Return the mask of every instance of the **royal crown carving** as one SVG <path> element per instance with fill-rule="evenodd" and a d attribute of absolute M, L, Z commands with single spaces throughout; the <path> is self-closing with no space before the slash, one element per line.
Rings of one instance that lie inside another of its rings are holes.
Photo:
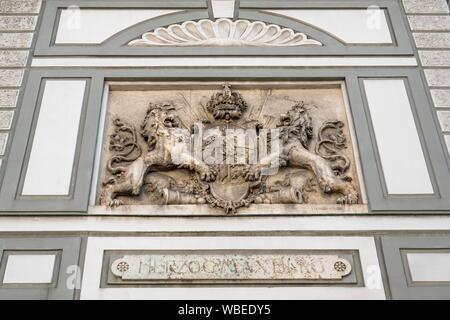
<path fill-rule="evenodd" d="M 148 47 L 161 46 L 204 46 L 221 47 L 238 46 L 277 47 L 300 46 L 310 45 L 315 46 L 322 46 L 322 43 L 316 40 L 308 38 L 306 34 L 293 31 L 292 29 L 282 27 L 272 24 L 268 24 L 258 21 L 239 20 L 235 21 L 225 18 L 214 20 L 205 19 L 198 21 L 187 21 L 181 24 L 175 24 L 165 28 L 158 28 L 151 32 L 144 33 L 141 38 L 132 41 L 127 45 L 132 46 L 144 46 Z"/>
<path fill-rule="evenodd" d="M 349 145 L 344 123 L 337 119 L 321 120 L 319 127 L 314 127 L 310 111 L 319 107 L 300 101 L 295 101 L 276 117 L 264 115 L 254 104 L 249 104 L 242 95 L 225 83 L 222 91 L 211 93 L 207 101 L 200 101 L 199 107 L 192 107 L 182 93 L 178 93 L 184 99 L 149 103 L 146 113 L 134 124 L 115 118 L 111 123 L 112 132 L 109 137 L 109 153 L 105 166 L 105 177 L 102 182 L 100 204 L 116 208 L 134 198 L 133 202 L 163 205 L 208 205 L 222 209 L 229 214 L 237 212 L 239 208 L 260 204 L 307 204 L 311 197 L 332 198 L 337 204 L 346 205 L 359 203 L 359 192 L 354 180 L 354 169 L 350 170 L 352 163 L 348 152 L 344 151 Z M 286 104 L 286 97 L 281 97 L 282 101 L 275 100 L 274 105 Z M 199 110 L 204 110 L 204 117 L 198 115 Z M 185 101 L 185 106 L 180 106 L 180 101 Z M 189 117 L 190 125 L 186 124 Z"/>
<path fill-rule="evenodd" d="M 247 109 L 247 105 L 245 101 L 241 95 L 237 92 L 232 92 L 229 85 L 225 83 L 223 92 L 215 93 L 211 98 L 207 105 L 207 109 L 213 116 L 217 120 L 236 120 L 240 119 L 242 115 Z"/>

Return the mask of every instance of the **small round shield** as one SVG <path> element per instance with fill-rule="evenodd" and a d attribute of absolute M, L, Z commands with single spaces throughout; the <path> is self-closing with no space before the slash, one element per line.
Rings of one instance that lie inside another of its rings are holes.
<path fill-rule="evenodd" d="M 211 194 L 217 199 L 225 201 L 239 202 L 247 197 L 249 193 L 250 186 L 250 182 L 238 183 L 218 183 L 214 182 L 210 184 Z"/>

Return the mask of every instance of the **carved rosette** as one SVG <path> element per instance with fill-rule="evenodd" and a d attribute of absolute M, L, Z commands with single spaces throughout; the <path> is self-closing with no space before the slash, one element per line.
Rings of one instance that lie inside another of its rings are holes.
<path fill-rule="evenodd" d="M 175 24 L 165 28 L 158 28 L 151 32 L 144 33 L 141 38 L 130 42 L 128 46 L 143 46 L 147 47 L 162 46 L 208 46 L 217 47 L 240 46 L 273 47 L 303 46 L 307 45 L 322 46 L 321 42 L 309 38 L 306 34 L 296 32 L 288 28 L 283 28 L 279 26 L 258 21 L 239 20 L 235 21 L 223 18 L 214 21 L 210 20 L 191 21 L 187 21 L 181 24 Z"/>

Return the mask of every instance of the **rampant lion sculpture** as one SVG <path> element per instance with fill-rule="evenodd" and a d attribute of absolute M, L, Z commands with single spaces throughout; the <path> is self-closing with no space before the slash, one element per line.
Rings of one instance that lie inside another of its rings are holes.
<path fill-rule="evenodd" d="M 137 142 L 137 138 L 134 128 L 121 122 L 120 119 L 116 119 L 116 132 L 112 137 L 111 149 L 120 152 L 107 161 L 107 169 L 115 177 L 105 182 L 105 189 L 101 196 L 101 203 L 113 207 L 121 205 L 121 201 L 116 199 L 117 195 L 126 194 L 139 195 L 144 182 L 145 177 L 149 172 L 170 170 L 176 168 L 186 168 L 199 174 L 200 180 L 209 181 L 215 180 L 215 174 L 212 169 L 192 156 L 189 151 L 190 136 L 186 134 L 186 130 L 180 130 L 182 126 L 176 116 L 170 113 L 176 109 L 170 104 L 150 104 L 141 127 L 141 134 L 147 145 L 148 150 L 144 155 Z M 120 132 L 128 132 L 131 136 L 130 141 L 119 141 L 124 139 Z M 134 152 L 135 156 L 129 157 Z M 113 143 L 118 139 L 117 143 Z"/>
<path fill-rule="evenodd" d="M 281 114 L 277 127 L 280 131 L 281 149 L 280 156 L 280 165 L 285 166 L 303 168 L 307 168 L 313 172 L 321 189 L 325 193 L 338 193 L 343 195 L 337 199 L 337 204 L 354 204 L 358 203 L 359 195 L 353 185 L 349 183 L 350 177 L 343 175 L 348 168 L 348 159 L 341 155 L 334 154 L 331 156 L 319 155 L 320 146 L 326 142 L 330 142 L 338 147 L 343 145 L 343 136 L 340 131 L 338 135 L 341 140 L 335 141 L 334 135 L 329 136 L 332 140 L 324 140 L 322 136 L 325 129 L 329 128 L 340 129 L 343 125 L 340 121 L 326 122 L 319 131 L 319 141 L 316 148 L 316 154 L 308 150 L 313 133 L 312 123 L 304 103 L 300 102 L 293 106 L 293 108 L 285 114 Z M 271 160 L 266 158 L 262 163 L 253 167 L 247 174 L 247 179 L 254 180 L 260 179 L 261 171 Z M 327 157 L 331 160 L 336 160 L 340 159 L 345 162 L 344 166 L 337 164 L 332 165 L 327 161 Z M 334 153 L 334 150 L 329 147 L 329 153 Z"/>

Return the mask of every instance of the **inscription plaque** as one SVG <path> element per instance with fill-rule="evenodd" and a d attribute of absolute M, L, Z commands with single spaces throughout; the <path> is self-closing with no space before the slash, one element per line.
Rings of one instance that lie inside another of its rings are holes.
<path fill-rule="evenodd" d="M 171 254 L 152 254 L 150 255 L 127 255 L 114 261 L 111 265 L 111 273 L 123 280 L 246 280 L 338 280 L 351 273 L 352 267 L 348 261 L 335 255 L 312 255 L 290 254 Z"/>

